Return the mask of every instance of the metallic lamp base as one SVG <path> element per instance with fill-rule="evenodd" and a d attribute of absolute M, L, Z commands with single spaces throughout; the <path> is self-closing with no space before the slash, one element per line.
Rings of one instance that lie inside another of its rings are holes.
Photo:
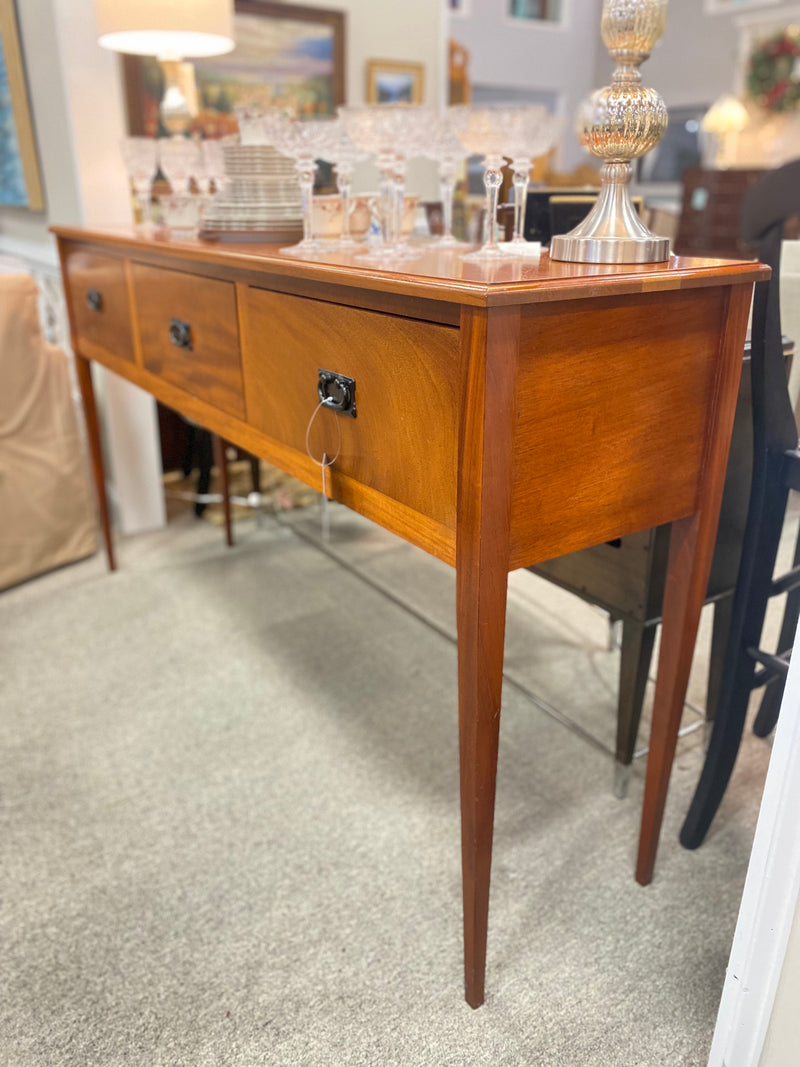
<path fill-rule="evenodd" d="M 648 263 L 661 262 L 669 259 L 670 249 L 669 239 L 651 235 L 645 238 L 631 237 L 585 237 L 568 235 L 556 235 L 551 240 L 550 259 L 560 261 L 603 264 Z"/>
<path fill-rule="evenodd" d="M 605 162 L 601 172 L 602 183 L 596 203 L 587 217 L 567 234 L 553 236 L 550 248 L 550 260 L 603 264 L 647 263 L 667 261 L 670 253 L 668 238 L 653 235 L 642 222 L 630 198 L 628 189 L 631 173 L 630 163 L 626 161 Z"/>

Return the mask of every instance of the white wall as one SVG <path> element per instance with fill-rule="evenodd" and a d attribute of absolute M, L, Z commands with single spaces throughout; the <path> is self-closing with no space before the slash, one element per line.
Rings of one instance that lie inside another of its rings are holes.
<path fill-rule="evenodd" d="M 798 1062 L 797 990 L 800 973 L 800 954 L 797 950 L 797 916 L 800 897 L 800 834 L 797 817 L 800 801 L 800 657 L 795 654 L 791 661 L 774 738 L 772 752 L 708 1064 L 713 1067 L 794 1067 Z M 769 1025 L 771 1033 L 765 1045 Z M 793 920 L 795 929 L 790 942 Z"/>
<path fill-rule="evenodd" d="M 472 0 L 467 15 L 450 15 L 447 33 L 470 52 L 469 75 L 472 84 L 503 87 L 511 89 L 554 90 L 560 94 L 560 112 L 566 120 L 559 166 L 568 170 L 589 157 L 578 146 L 573 130 L 573 117 L 581 100 L 597 86 L 596 77 L 597 41 L 599 37 L 601 0 L 563 0 L 564 14 L 563 23 L 558 25 L 508 18 L 502 13 L 507 5 L 496 0 Z"/>
<path fill-rule="evenodd" d="M 644 84 L 653 87 L 662 95 L 668 107 L 710 104 L 719 96 L 735 89 L 739 38 L 735 15 L 726 13 L 714 15 L 705 14 L 705 0 L 669 0 L 666 33 L 642 69 Z M 600 41 L 597 53 L 601 84 L 605 84 L 611 72 L 611 63 Z"/>
<path fill-rule="evenodd" d="M 796 911 L 783 965 L 759 1067 L 796 1067 L 800 1045 L 800 1019 L 797 1014 L 800 1001 L 800 912 Z"/>

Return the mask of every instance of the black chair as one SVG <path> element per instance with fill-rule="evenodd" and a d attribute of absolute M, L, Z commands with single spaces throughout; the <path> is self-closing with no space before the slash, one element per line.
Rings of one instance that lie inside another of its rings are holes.
<path fill-rule="evenodd" d="M 550 229 L 551 236 L 565 234 L 569 232 L 586 218 L 594 206 L 597 200 L 597 193 L 582 195 L 554 193 L 550 197 L 549 201 Z"/>
<path fill-rule="evenodd" d="M 800 159 L 763 175 L 747 192 L 742 203 L 741 238 L 755 248 L 759 259 L 773 268 L 771 279 L 756 286 L 752 317 L 751 362 L 753 405 L 753 470 L 749 506 L 718 703 L 709 746 L 698 786 L 680 835 L 681 845 L 692 850 L 701 844 L 724 795 L 740 746 L 751 691 L 767 684 L 767 695 L 756 720 L 756 732 L 765 736 L 776 722 L 800 605 L 800 541 L 789 573 L 774 580 L 773 575 L 789 489 L 800 489 L 800 455 L 797 428 L 789 396 L 783 355 L 779 300 L 779 271 L 784 222 L 800 213 Z M 789 592 L 777 654 L 758 648 L 769 598 Z"/>
<path fill-rule="evenodd" d="M 188 478 L 195 467 L 195 455 L 197 455 L 198 478 L 194 513 L 201 518 L 207 509 L 207 503 L 203 498 L 209 493 L 213 465 L 217 468 L 220 483 L 219 487 L 223 508 L 223 521 L 227 546 L 234 546 L 227 455 L 229 444 L 217 435 L 185 418 L 186 430 L 185 448 L 181 464 L 183 476 Z M 253 492 L 260 493 L 260 461 L 255 455 L 238 451 L 249 459 Z"/>

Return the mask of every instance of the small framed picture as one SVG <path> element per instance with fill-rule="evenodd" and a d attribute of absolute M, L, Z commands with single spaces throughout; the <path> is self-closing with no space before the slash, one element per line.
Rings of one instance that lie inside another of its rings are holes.
<path fill-rule="evenodd" d="M 423 103 L 424 87 L 424 64 L 389 60 L 372 60 L 367 62 L 367 74 L 366 97 L 368 103 L 404 103 L 419 104 Z"/>

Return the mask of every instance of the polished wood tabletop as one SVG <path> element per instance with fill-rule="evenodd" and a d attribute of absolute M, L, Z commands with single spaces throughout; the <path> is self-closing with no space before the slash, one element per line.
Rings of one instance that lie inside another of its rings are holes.
<path fill-rule="evenodd" d="M 321 489 L 319 457 L 337 455 L 325 481 L 329 495 L 456 567 L 465 980 L 467 1001 L 477 1007 L 484 997 L 491 858 L 508 571 L 668 522 L 672 532 L 636 877 L 644 885 L 651 880 L 696 633 L 713 550 L 753 283 L 767 272 L 756 262 L 673 257 L 665 264 L 609 267 L 517 258 L 487 263 L 464 262 L 461 248 L 443 250 L 430 241 L 410 242 L 414 257 L 377 266 L 356 253 L 330 253 L 308 261 L 284 256 L 277 246 L 58 228 L 58 240 L 99 503 L 111 566 L 113 551 L 90 361 L 97 361 L 221 436 Z M 305 446 L 321 368 L 352 380 L 352 410 L 326 411 Z"/>
<path fill-rule="evenodd" d="M 506 258 L 480 263 L 464 260 L 463 255 L 477 246 L 463 245 L 439 248 L 429 239 L 409 239 L 408 246 L 415 254 L 413 258 L 389 260 L 381 265 L 367 258 L 363 247 L 345 253 L 334 250 L 307 260 L 281 255 L 281 244 L 227 240 L 211 241 L 189 236 L 173 236 L 166 230 L 146 236 L 128 230 L 55 227 L 54 232 L 62 239 L 95 239 L 121 250 L 146 249 L 155 256 L 161 249 L 173 261 L 177 256 L 198 263 L 266 272 L 273 268 L 285 278 L 309 279 L 362 288 L 369 291 L 433 297 L 444 302 L 490 307 L 505 304 L 528 303 L 664 289 L 703 287 L 727 277 L 741 281 L 756 280 L 765 269 L 752 262 L 672 256 L 667 263 L 619 265 L 570 263 L 551 260 L 546 248 L 538 258 Z"/>

